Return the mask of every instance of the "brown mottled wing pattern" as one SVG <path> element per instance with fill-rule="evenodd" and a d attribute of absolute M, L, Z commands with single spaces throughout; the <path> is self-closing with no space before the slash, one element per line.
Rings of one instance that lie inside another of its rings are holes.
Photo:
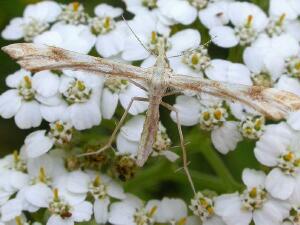
<path fill-rule="evenodd" d="M 66 69 L 81 70 L 94 73 L 101 75 L 109 75 L 114 77 L 123 78 L 135 79 L 140 80 L 145 80 L 148 76 L 148 71 L 142 68 L 115 62 L 113 61 L 81 54 L 55 47 L 45 45 L 28 43 L 19 43 L 13 44 L 4 47 L 1 49 L 14 59 L 24 68 L 31 71 L 35 72 L 43 70 L 57 70 Z"/>
<path fill-rule="evenodd" d="M 235 84 L 231 84 L 223 82 L 214 81 L 206 79 L 198 78 L 191 77 L 182 75 L 173 75 L 171 73 L 167 81 L 171 87 L 178 89 L 184 90 L 188 90 L 205 93 L 228 100 L 240 102 L 248 106 L 249 106 L 268 117 L 275 120 L 279 120 L 287 117 L 288 113 L 295 111 L 300 110 L 300 97 L 296 95 L 286 91 L 282 91 L 274 88 L 266 88 L 259 86 L 251 86 Z"/>

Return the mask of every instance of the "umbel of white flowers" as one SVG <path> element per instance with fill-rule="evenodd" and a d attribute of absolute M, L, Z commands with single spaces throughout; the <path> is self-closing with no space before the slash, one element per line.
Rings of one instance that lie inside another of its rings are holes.
<path fill-rule="evenodd" d="M 242 105 L 201 94 L 182 92 L 176 97 L 174 107 L 178 110 L 181 124 L 188 127 L 195 126 L 210 133 L 211 141 L 215 149 L 223 155 L 235 150 L 240 142 L 246 139 L 255 142 L 254 155 L 258 162 L 265 167 L 264 172 L 244 167 L 242 174 L 243 188 L 233 193 L 221 194 L 205 190 L 199 191 L 186 203 L 180 197 L 143 200 L 129 192 L 125 192 L 118 180 L 127 181 L 135 176 L 137 169 L 135 162 L 148 102 L 134 102 L 129 111 L 130 116 L 117 135 L 114 153 L 104 152 L 98 155 L 80 158 L 76 157 L 77 153 L 90 152 L 99 149 L 99 144 L 85 139 L 83 134 L 93 134 L 95 126 L 106 126 L 101 120 L 118 118 L 118 105 L 125 110 L 134 96 L 147 98 L 147 92 L 126 80 L 97 76 L 91 73 L 67 70 L 32 73 L 22 68 L 6 76 L 6 83 L 9 89 L 0 95 L 0 116 L 6 119 L 13 118 L 20 129 L 38 128 L 43 120 L 49 123 L 49 128 L 36 130 L 28 134 L 21 149 L 0 159 L 0 225 L 23 225 L 27 224 L 68 225 L 84 221 L 98 224 L 129 225 L 151 225 L 155 224 L 182 225 L 300 225 L 300 215 L 300 112 L 292 112 L 285 122 L 267 124 L 266 118 L 253 110 Z M 83 5 L 77 2 L 64 5 L 49 0 L 26 6 L 22 17 L 13 18 L 1 33 L 2 37 L 7 40 L 50 45 L 85 54 L 89 54 L 94 49 L 93 54 L 127 63 L 149 67 L 155 63 L 155 57 L 143 48 L 121 18 L 122 13 L 129 12 L 134 16 L 127 22 L 145 46 L 153 52 L 157 51 L 158 39 L 165 39 L 167 56 L 180 55 L 169 59 L 170 67 L 177 73 L 219 81 L 247 85 L 259 85 L 281 89 L 300 95 L 300 21 L 300 0 L 270 0 L 268 14 L 253 3 L 230 0 L 123 0 L 126 8 L 120 8 L 105 4 L 96 5 L 93 15 L 87 13 Z M 173 151 L 172 144 L 165 121 L 161 121 L 155 140 L 152 157 L 165 157 L 169 163 L 176 163 L 179 156 Z M 206 45 L 199 47 L 206 37 L 197 30 L 195 24 L 201 24 L 213 43 L 221 48 L 242 50 L 240 63 L 212 57 Z M 172 112 L 170 116 L 175 122 L 176 115 Z"/>

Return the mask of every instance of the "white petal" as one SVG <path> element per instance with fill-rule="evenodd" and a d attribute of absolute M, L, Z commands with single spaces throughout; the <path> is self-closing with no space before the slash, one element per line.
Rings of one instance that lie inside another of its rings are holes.
<path fill-rule="evenodd" d="M 132 84 L 129 84 L 127 88 L 124 92 L 120 93 L 119 96 L 120 102 L 124 109 L 126 109 L 128 106 L 130 102 L 133 97 L 140 97 L 147 98 L 147 94 L 145 91 L 138 87 Z M 130 114 L 135 115 L 136 115 L 145 111 L 148 107 L 149 103 L 144 101 L 134 101 L 129 111 Z"/>
<path fill-rule="evenodd" d="M 64 219 L 57 215 L 52 215 L 48 220 L 46 225 L 74 225 L 74 222 L 72 218 L 68 219 Z"/>
<path fill-rule="evenodd" d="M 72 123 L 77 130 L 81 130 L 91 128 L 92 126 L 99 125 L 101 121 L 101 116 L 100 109 L 99 105 L 92 101 L 84 103 L 74 104 L 70 106 L 70 118 L 72 122 Z"/>
<path fill-rule="evenodd" d="M 133 216 L 135 212 L 136 211 L 134 207 L 132 207 L 129 203 L 125 202 L 115 202 L 117 203 L 113 203 L 110 208 L 109 217 L 108 221 L 112 224 L 117 225 L 122 225 L 124 224 L 129 225 L 133 225 L 137 224 L 134 222 Z"/>
<path fill-rule="evenodd" d="M 122 187 L 123 186 L 121 186 L 117 183 L 113 181 L 111 181 L 108 186 L 107 188 L 107 192 L 109 195 L 110 196 L 117 199 L 125 199 L 126 195 L 125 196 L 124 191 Z"/>
<path fill-rule="evenodd" d="M 233 151 L 236 147 L 238 142 L 242 140 L 242 137 L 238 129 L 238 124 L 237 122 L 229 121 L 230 122 L 225 122 L 222 126 L 213 130 L 211 136 L 213 145 L 214 145 L 217 150 L 223 154 L 227 154 L 229 151 Z"/>
<path fill-rule="evenodd" d="M 159 9 L 163 15 L 167 17 L 185 25 L 191 24 L 196 18 L 197 16 L 197 12 L 196 8 L 192 7 L 187 1 L 175 0 L 171 1 L 159 0 L 157 3 Z"/>
<path fill-rule="evenodd" d="M 34 89 L 41 95 L 45 97 L 49 97 L 55 95 L 58 91 L 60 80 L 58 76 L 54 74 L 49 71 L 43 71 L 36 73 L 32 78 L 32 84 Z"/>
<path fill-rule="evenodd" d="M 167 198 L 166 197 L 162 199 L 161 203 L 158 208 L 158 212 L 159 211 L 163 213 L 163 217 L 162 217 L 160 222 L 175 221 L 177 221 L 182 218 L 187 216 L 187 207 L 184 201 L 180 199 L 177 199 Z"/>
<path fill-rule="evenodd" d="M 298 15 L 294 8 L 293 10 L 293 8 L 291 4 L 290 6 L 289 1 L 281 0 L 270 0 L 270 6 L 269 11 L 270 15 L 276 16 L 279 17 L 283 15 L 283 14 L 287 16 L 285 17 L 288 19 L 296 19 Z"/>
<path fill-rule="evenodd" d="M 94 213 L 95 221 L 100 224 L 105 224 L 107 222 L 108 218 L 108 206 L 110 202 L 108 197 L 103 199 L 96 199 L 94 203 Z"/>
<path fill-rule="evenodd" d="M 207 219 L 207 221 L 203 222 L 203 225 L 226 225 L 224 221 L 218 216 L 214 215 L 216 216 L 213 216 Z"/>
<path fill-rule="evenodd" d="M 248 47 L 244 50 L 243 55 L 243 60 L 250 70 L 254 73 L 259 73 L 263 70 L 264 66 L 264 60 L 263 62 L 264 56 L 263 51 L 261 51 L 261 48 L 255 47 Z"/>
<path fill-rule="evenodd" d="M 290 207 L 288 203 L 288 202 L 281 201 L 273 199 L 269 199 L 263 206 L 263 208 L 259 210 L 255 210 L 253 214 L 253 219 L 256 225 L 272 225 L 276 224 L 281 225 L 283 219 L 289 216 L 289 211 Z"/>
<path fill-rule="evenodd" d="M 145 118 L 146 117 L 138 115 L 140 116 L 135 116 L 128 121 L 120 130 L 120 132 L 124 137 L 130 141 L 132 141 L 139 142 L 143 127 L 145 119 Z"/>
<path fill-rule="evenodd" d="M 60 47 L 62 46 L 63 40 L 63 39 L 59 33 L 55 31 L 47 31 L 35 37 L 33 41 L 36 44 L 43 44 L 51 46 Z"/>
<path fill-rule="evenodd" d="M 118 98 L 119 100 L 118 94 L 110 92 L 107 88 L 104 88 L 103 90 L 101 104 L 101 110 L 103 118 L 107 119 L 111 119 L 114 114 L 118 104 Z"/>
<path fill-rule="evenodd" d="M 0 96 L 0 114 L 3 118 L 7 119 L 12 117 L 17 113 L 21 106 L 21 98 L 18 94 L 18 92 L 16 89 L 12 89 L 5 92 L 1 95 Z"/>
<path fill-rule="evenodd" d="M 283 75 L 283 77 L 282 75 L 276 85 L 276 88 L 293 93 L 299 96 L 300 96 L 300 83 L 297 79 Z"/>
<path fill-rule="evenodd" d="M 29 76 L 27 77 L 31 78 L 31 72 L 27 71 L 23 69 L 21 69 L 17 71 L 12 74 L 8 75 L 5 80 L 6 83 L 8 87 L 14 88 L 18 88 L 20 84 L 20 83 L 24 78 L 25 76 Z"/>
<path fill-rule="evenodd" d="M 215 199 L 215 207 L 214 207 L 216 214 L 222 217 L 226 224 L 243 225 L 249 225 L 252 219 L 252 212 L 244 210 L 242 210 L 242 205 L 241 200 L 239 197 L 238 193 L 234 193 L 232 194 L 224 194 L 216 198 Z"/>
<path fill-rule="evenodd" d="M 245 85 L 252 85 L 252 82 L 250 76 L 250 72 L 246 66 L 242 64 L 238 63 L 231 63 L 228 69 L 227 82 L 232 83 L 240 84 Z"/>
<path fill-rule="evenodd" d="M 213 4 L 209 4 L 207 8 L 204 9 L 199 12 L 199 17 L 202 24 L 208 28 L 211 29 L 212 27 L 224 25 L 228 23 L 229 21 L 228 14 L 227 16 L 228 4 L 229 6 L 228 2 L 222 1 L 220 2 L 214 2 Z"/>
<path fill-rule="evenodd" d="M 99 35 L 97 39 L 96 46 L 95 46 L 97 51 L 101 56 L 106 58 L 109 57 L 114 56 L 120 53 L 124 48 L 125 41 L 126 39 L 125 38 L 121 38 L 122 36 L 121 32 L 116 29 L 106 34 L 100 35 Z"/>
<path fill-rule="evenodd" d="M 24 34 L 23 31 L 23 18 L 18 18 L 20 17 L 16 18 L 15 18 L 10 21 L 9 26 L 8 24 L 2 32 L 1 35 L 4 39 L 11 40 L 17 40 L 22 38 Z"/>
<path fill-rule="evenodd" d="M 296 39 L 291 36 L 292 35 L 286 34 L 282 34 L 284 35 L 277 36 L 272 39 L 272 47 L 277 49 L 275 50 L 284 57 L 288 57 L 296 55 L 298 52 L 300 47 Z M 285 43 L 289 43 L 288 45 Z"/>
<path fill-rule="evenodd" d="M 152 56 L 150 56 L 144 60 L 141 64 L 141 67 L 144 68 L 149 68 L 155 65 L 156 61 L 156 58 L 155 57 L 151 55 Z"/>
<path fill-rule="evenodd" d="M 42 120 L 39 104 L 35 101 L 31 101 L 29 102 L 23 102 L 22 105 L 19 110 L 16 114 L 15 119 L 15 121 L 18 127 L 22 129 L 26 129 L 39 126 L 40 125 Z"/>
<path fill-rule="evenodd" d="M 285 174 L 278 168 L 274 168 L 268 175 L 266 181 L 266 188 L 270 194 L 274 197 L 279 199 L 284 200 L 288 199 L 291 195 L 295 187 L 296 182 L 294 177 Z"/>
<path fill-rule="evenodd" d="M 208 78 L 212 79 L 213 80 L 221 81 L 226 82 L 227 80 L 227 75 L 229 67 L 231 64 L 232 63 L 226 60 L 216 59 L 215 59 L 211 61 L 211 66 L 206 69 L 205 72 Z"/>
<path fill-rule="evenodd" d="M 88 191 L 90 179 L 88 175 L 85 173 L 81 171 L 75 171 L 68 174 L 67 185 L 68 190 L 74 193 L 79 193 L 77 194 L 83 193 L 87 193 Z"/>
<path fill-rule="evenodd" d="M 93 205 L 90 203 L 85 201 L 83 202 L 78 204 L 74 206 L 74 208 L 72 212 L 72 216 L 74 219 L 74 221 L 78 222 L 89 221 L 91 218 L 93 211 Z"/>
<path fill-rule="evenodd" d="M 290 113 L 288 118 L 287 123 L 294 129 L 298 131 L 300 130 L 300 111 L 298 111 Z"/>
<path fill-rule="evenodd" d="M 54 122 L 60 120 L 65 122 L 69 121 L 69 116 L 67 109 L 68 105 L 64 103 L 56 106 L 51 106 L 41 105 L 40 108 L 41 114 L 44 119 L 49 122 Z"/>
<path fill-rule="evenodd" d="M 200 113 L 200 106 L 198 101 L 196 98 L 185 96 L 181 95 L 183 96 L 178 96 L 176 99 L 176 104 L 173 106 L 178 110 L 179 114 L 179 120 L 181 125 L 186 126 L 192 126 L 198 123 L 199 123 Z M 175 112 L 171 112 L 171 117 L 175 123 L 177 121 L 176 118 L 176 114 Z"/>
<path fill-rule="evenodd" d="M 130 61 L 141 60 L 145 59 L 150 55 L 148 51 L 144 49 L 136 39 L 135 37 L 131 36 L 126 40 L 125 44 L 124 49 L 122 53 L 122 58 L 127 61 Z M 142 42 L 145 43 L 145 40 L 141 39 Z M 140 39 L 140 36 L 139 37 Z"/>
<path fill-rule="evenodd" d="M 295 178 L 295 183 L 296 181 L 295 185 L 296 189 L 295 187 L 294 191 L 290 197 L 289 200 L 292 204 L 298 205 L 300 201 L 300 189 L 298 188 L 300 184 L 300 177 L 298 174 Z"/>
<path fill-rule="evenodd" d="M 242 179 L 244 183 L 248 188 L 259 187 L 263 187 L 265 186 L 266 174 L 265 176 L 264 172 L 255 170 L 253 169 L 246 169 L 248 168 L 244 169 L 242 175 Z"/>
<path fill-rule="evenodd" d="M 130 141 L 121 134 L 118 134 L 116 141 L 117 149 L 119 153 L 124 154 L 129 154 L 136 155 L 138 150 L 139 142 L 131 141 Z"/>
<path fill-rule="evenodd" d="M 8 179 L 9 179 L 10 186 L 11 184 L 12 186 L 12 187 L 18 190 L 22 189 L 24 186 L 28 185 L 29 178 L 28 174 L 23 173 L 18 171 L 13 171 L 8 175 L 10 175 Z"/>
<path fill-rule="evenodd" d="M 36 206 L 40 208 L 47 208 L 49 203 L 51 199 L 53 194 L 51 190 L 47 185 L 42 183 L 39 183 L 29 187 L 26 191 L 26 192 L 25 196 L 27 201 Z"/>
<path fill-rule="evenodd" d="M 168 52 L 168 56 L 178 55 L 179 54 L 186 50 L 191 49 L 193 49 L 199 46 L 201 42 L 201 39 L 200 34 L 197 30 L 193 29 L 185 29 L 181 31 L 176 33 L 170 38 L 169 39 L 170 42 L 172 47 Z M 186 37 L 190 37 L 189 38 L 187 42 Z"/>
<path fill-rule="evenodd" d="M 2 206 L 1 211 L 2 217 L 2 221 L 9 221 L 15 218 L 16 217 L 21 215 L 22 209 L 22 204 L 20 200 L 16 199 L 11 199 L 13 200 L 10 200 L 5 204 Z"/>
<path fill-rule="evenodd" d="M 123 12 L 122 8 L 117 8 L 113 7 L 110 5 L 104 3 L 96 6 L 94 11 L 96 15 L 102 18 L 105 17 L 112 17 L 112 18 L 116 17 L 121 16 Z"/>
<path fill-rule="evenodd" d="M 40 156 L 44 154 L 50 150 L 54 144 L 55 141 L 47 136 L 45 136 L 45 130 L 39 130 L 32 133 L 28 136 L 26 137 L 25 141 L 25 145 L 24 150 L 26 151 L 26 155 L 30 158 L 35 158 Z"/>
<path fill-rule="evenodd" d="M 161 151 L 160 155 L 164 156 L 171 162 L 175 162 L 180 156 L 175 153 L 171 151 L 166 150 L 162 152 Z"/>
<path fill-rule="evenodd" d="M 238 38 L 236 37 L 233 29 L 227 26 L 215 26 L 217 27 L 213 27 L 209 32 L 213 42 L 220 47 L 229 48 L 236 46 L 239 42 Z"/>

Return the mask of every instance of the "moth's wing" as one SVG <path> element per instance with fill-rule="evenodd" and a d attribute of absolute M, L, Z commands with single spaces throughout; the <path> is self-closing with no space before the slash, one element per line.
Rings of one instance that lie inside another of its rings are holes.
<path fill-rule="evenodd" d="M 245 85 L 233 84 L 222 82 L 214 81 L 206 79 L 192 77 L 181 75 L 174 75 L 170 74 L 168 81 L 169 85 L 175 89 L 188 90 L 198 92 L 206 93 L 227 100 L 236 101 L 251 107 L 257 111 L 274 120 L 279 120 L 287 117 L 289 113 L 295 111 L 300 110 L 300 97 L 296 95 L 289 92 L 283 91 L 273 88 L 267 88 L 260 86 L 249 86 Z"/>
<path fill-rule="evenodd" d="M 4 47 L 1 49 L 14 59 L 16 59 L 18 64 L 22 67 L 28 70 L 35 72 L 43 70 L 57 70 L 66 69 L 81 70 L 103 75 L 108 75 L 117 77 L 122 78 L 128 78 L 132 79 L 143 80 L 148 77 L 148 73 L 146 69 L 141 68 L 130 65 L 119 63 L 113 61 L 81 54 L 55 47 L 45 45 L 28 43 L 19 43 L 13 44 Z"/>

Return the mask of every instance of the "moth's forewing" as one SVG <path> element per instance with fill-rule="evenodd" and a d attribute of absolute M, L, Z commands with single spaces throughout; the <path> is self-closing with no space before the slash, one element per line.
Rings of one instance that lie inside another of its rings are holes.
<path fill-rule="evenodd" d="M 275 120 L 279 120 L 287 117 L 289 113 L 295 111 L 300 110 L 300 97 L 296 95 L 286 91 L 282 91 L 274 88 L 267 88 L 259 86 L 251 86 L 235 84 L 231 84 L 223 82 L 214 81 L 206 79 L 192 77 L 181 75 L 174 75 L 170 74 L 168 81 L 169 85 L 175 89 L 188 90 L 205 93 L 227 100 L 240 102 L 252 108 L 270 118 Z"/>
<path fill-rule="evenodd" d="M 66 69 L 81 70 L 98 74 L 103 75 L 107 75 L 120 78 L 131 79 L 144 80 L 149 77 L 147 70 L 142 68 L 130 65 L 119 63 L 113 61 L 77 53 L 59 48 L 45 45 L 28 43 L 18 43 L 16 44 L 12 44 L 2 48 L 2 50 L 8 54 L 20 64 L 22 68 L 35 72 L 43 70 L 57 70 Z"/>

